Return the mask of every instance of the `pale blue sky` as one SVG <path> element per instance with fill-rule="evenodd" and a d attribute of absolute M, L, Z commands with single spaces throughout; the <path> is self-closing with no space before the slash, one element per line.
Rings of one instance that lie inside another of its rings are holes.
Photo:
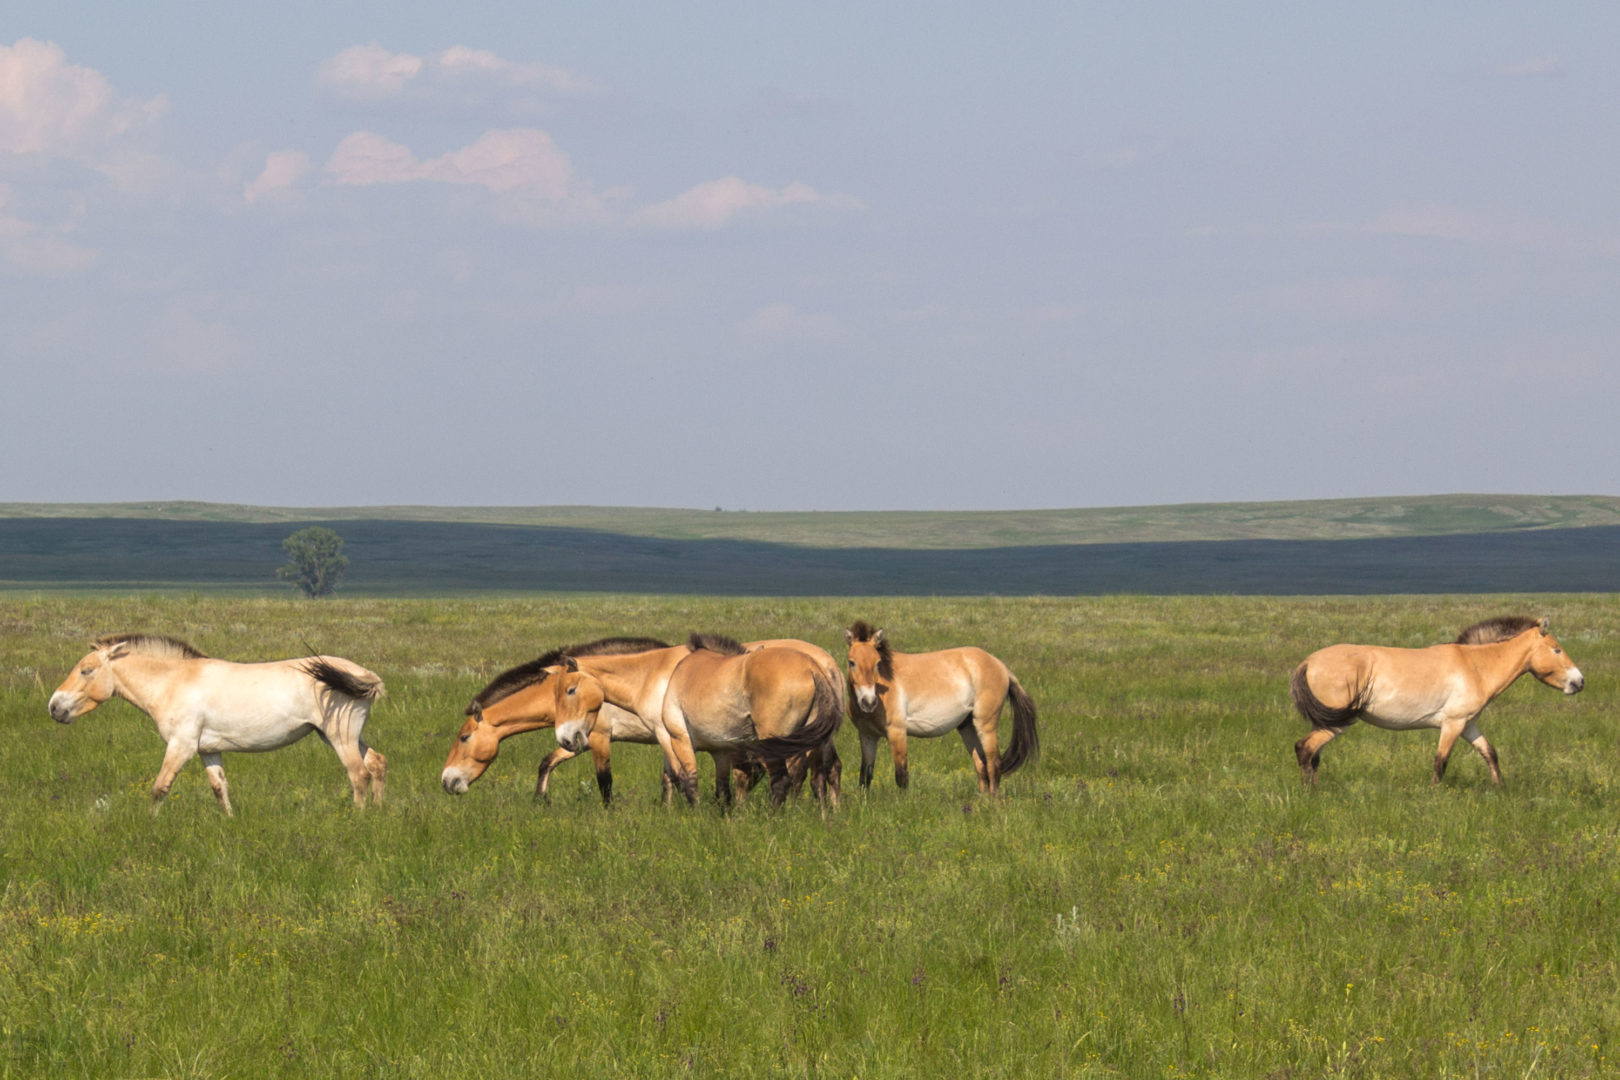
<path fill-rule="evenodd" d="M 1053 507 L 1476 491 L 1617 494 L 1620 297 L 1620 8 L 1599 4 L 1354 4 L 697 5 L 13 3 L 0 21 L 0 366 L 10 407 L 0 433 L 0 501 L 194 499 L 291 505 L 586 503 L 776 509 Z"/>

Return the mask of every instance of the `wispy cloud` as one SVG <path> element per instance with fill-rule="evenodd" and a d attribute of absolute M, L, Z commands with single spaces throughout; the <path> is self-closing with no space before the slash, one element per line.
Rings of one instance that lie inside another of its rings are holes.
<path fill-rule="evenodd" d="M 818 205 L 842 209 L 864 209 L 866 204 L 849 196 L 821 193 L 808 185 L 796 182 L 779 189 L 746 182 L 735 176 L 699 183 L 671 200 L 644 207 L 633 215 L 631 222 L 656 228 L 684 230 L 715 230 L 738 218 L 792 205 Z"/>
<path fill-rule="evenodd" d="M 73 241 L 71 226 L 46 226 L 19 216 L 15 211 L 16 198 L 13 189 L 0 183 L 0 259 L 10 271 L 33 277 L 62 277 L 82 272 L 96 265 L 100 258 L 98 251 Z"/>
<path fill-rule="evenodd" d="M 1371 220 L 1357 223 L 1326 223 L 1310 226 L 1307 231 L 1317 233 L 1355 233 L 1451 241 L 1476 245 L 1560 252 L 1620 255 L 1620 237 L 1571 228 L 1552 221 L 1519 219 L 1440 204 L 1424 204 L 1390 208 Z"/>
<path fill-rule="evenodd" d="M 584 194 L 589 188 L 575 177 L 570 159 L 545 132 L 533 128 L 488 131 L 469 145 L 436 158 L 421 160 L 408 147 L 371 132 L 354 132 L 340 143 L 324 168 L 336 183 L 352 185 L 387 184 L 420 181 L 479 186 L 498 193 L 521 188 L 557 202 Z"/>
<path fill-rule="evenodd" d="M 460 92 L 472 85 L 546 91 L 558 95 L 582 95 L 596 90 L 592 81 L 560 67 L 538 62 L 516 62 L 489 51 L 458 45 L 439 53 L 427 56 L 391 52 L 376 42 L 348 47 L 323 62 L 316 80 L 337 95 L 351 100 L 384 101 L 410 93 Z"/>
<path fill-rule="evenodd" d="M 1560 57 L 1554 53 L 1540 56 L 1527 57 L 1498 65 L 1491 69 L 1491 74 L 1499 77 L 1516 79 L 1535 78 L 1554 78 L 1568 74 L 1566 66 Z"/>
<path fill-rule="evenodd" d="M 311 163 L 307 154 L 299 151 L 276 151 L 267 155 L 265 166 L 256 179 L 244 185 L 243 195 L 245 202 L 252 204 L 260 199 L 292 188 L 311 171 Z"/>

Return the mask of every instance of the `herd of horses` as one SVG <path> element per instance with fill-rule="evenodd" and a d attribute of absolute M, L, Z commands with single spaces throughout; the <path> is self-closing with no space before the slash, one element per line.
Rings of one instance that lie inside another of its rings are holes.
<path fill-rule="evenodd" d="M 887 740 L 897 786 L 908 786 L 907 739 L 957 732 L 971 757 L 981 793 L 997 795 L 1001 780 L 1039 753 L 1036 706 L 1005 663 L 976 646 L 908 654 L 892 649 L 884 630 L 857 620 L 844 634 L 848 649 L 843 670 L 826 650 L 796 638 L 741 642 L 716 634 L 696 634 L 679 646 L 650 638 L 614 637 L 558 649 L 500 674 L 472 698 L 440 777 L 446 793 L 464 794 L 495 759 L 501 740 L 526 731 L 553 728 L 558 746 L 540 764 L 536 796 L 545 796 L 552 771 L 563 761 L 590 752 L 603 802 L 612 798 L 611 743 L 656 744 L 663 751 L 665 800 L 678 789 L 691 804 L 697 802 L 697 752 L 711 754 L 721 803 L 768 777 L 771 802 L 779 805 L 807 776 L 824 812 L 838 805 L 842 768 L 833 739 L 847 713 L 861 744 L 861 788 L 871 786 L 879 740 Z M 352 661 L 327 655 L 246 664 L 210 658 L 179 639 L 153 634 L 115 634 L 98 638 L 48 700 L 52 719 L 67 724 L 117 695 L 151 716 L 167 746 L 151 795 L 155 814 L 184 763 L 199 755 L 221 809 L 232 813 L 222 754 L 274 750 L 316 731 L 331 747 L 348 773 L 355 805 L 382 801 L 387 760 L 361 737 L 372 706 L 383 694 L 383 679 Z M 1464 738 L 1483 756 L 1495 784 L 1502 782 L 1496 751 L 1479 731 L 1477 718 L 1489 702 L 1525 673 L 1570 695 L 1582 690 L 1585 678 L 1551 633 L 1547 619 L 1507 616 L 1476 622 L 1451 643 L 1415 649 L 1338 643 L 1312 653 L 1293 671 L 1292 700 L 1313 730 L 1294 747 L 1304 781 L 1314 783 L 1323 746 L 1358 720 L 1390 730 L 1436 729 L 1440 732 L 1432 779 L 1439 784 L 1457 738 Z M 1004 752 L 998 736 L 999 717 L 1010 703 L 1012 734 Z"/>

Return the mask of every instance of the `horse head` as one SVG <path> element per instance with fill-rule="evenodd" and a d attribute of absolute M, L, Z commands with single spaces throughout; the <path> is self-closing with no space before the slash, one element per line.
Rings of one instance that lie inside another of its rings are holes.
<path fill-rule="evenodd" d="M 873 629 L 863 620 L 859 620 L 844 632 L 848 648 L 847 656 L 849 681 L 855 703 L 864 713 L 875 710 L 880 693 L 888 687 L 879 685 L 879 679 L 886 680 L 892 677 L 890 662 L 890 650 L 882 628 Z"/>
<path fill-rule="evenodd" d="M 601 684 L 592 676 L 581 670 L 572 656 L 564 656 L 561 669 L 550 680 L 557 741 L 560 747 L 579 754 L 585 751 L 588 738 L 594 727 L 605 700 L 605 695 Z"/>
<path fill-rule="evenodd" d="M 441 782 L 446 793 L 458 795 L 466 792 L 471 784 L 479 778 L 497 756 L 501 735 L 496 725 L 485 720 L 482 708 L 472 703 L 467 710 L 468 716 L 459 731 L 441 773 Z"/>
<path fill-rule="evenodd" d="M 1578 693 L 1584 688 L 1584 675 L 1564 651 L 1557 639 L 1550 632 L 1550 619 L 1543 616 L 1532 632 L 1532 646 L 1529 662 L 1530 671 L 1541 682 L 1561 690 L 1567 695 Z"/>
<path fill-rule="evenodd" d="M 109 643 L 97 643 L 95 648 L 81 659 L 50 697 L 48 707 L 51 717 L 59 723 L 70 723 L 105 702 L 117 692 L 117 682 L 111 664 L 128 653 L 129 641 L 117 641 Z"/>
<path fill-rule="evenodd" d="M 476 696 L 465 710 L 467 718 L 461 726 L 441 774 L 441 784 L 448 794 L 464 794 L 496 758 L 500 741 L 511 735 L 552 726 L 553 710 L 548 675 L 555 668 L 541 668 L 525 665 L 500 676 Z"/>

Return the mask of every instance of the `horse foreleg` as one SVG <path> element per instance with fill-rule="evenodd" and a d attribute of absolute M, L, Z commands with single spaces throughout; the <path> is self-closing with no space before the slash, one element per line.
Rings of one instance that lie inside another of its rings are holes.
<path fill-rule="evenodd" d="M 233 812 L 228 793 L 228 787 L 223 770 L 222 755 L 218 753 L 205 753 L 200 755 L 209 781 L 220 807 L 227 816 L 232 816 Z"/>
<path fill-rule="evenodd" d="M 878 742 L 877 737 L 861 731 L 858 736 L 861 750 L 861 762 L 859 774 L 859 784 L 863 791 L 869 790 L 874 774 L 876 753 Z"/>
<path fill-rule="evenodd" d="M 168 743 L 159 774 L 153 783 L 152 794 L 151 813 L 155 815 L 170 789 L 179 771 L 196 751 L 194 741 L 187 742 L 177 739 Z"/>
<path fill-rule="evenodd" d="M 1448 724 L 1442 727 L 1433 766 L 1433 776 L 1432 783 L 1436 785 L 1441 783 L 1453 748 L 1456 741 L 1463 732 L 1463 725 Z"/>
<path fill-rule="evenodd" d="M 1484 759 L 1488 765 L 1493 783 L 1498 785 L 1502 783 L 1498 757 L 1496 750 L 1474 724 L 1470 723 L 1463 731 L 1462 737 L 1468 740 Z"/>
<path fill-rule="evenodd" d="M 609 732 L 603 729 L 605 725 L 597 725 L 588 738 L 588 743 L 595 767 L 597 781 L 601 798 L 604 806 L 610 805 L 613 785 L 610 756 L 611 736 Z"/>
<path fill-rule="evenodd" d="M 887 735 L 894 771 L 896 786 L 903 790 L 909 787 L 909 775 L 906 732 L 903 722 L 891 722 L 887 727 Z"/>
<path fill-rule="evenodd" d="M 722 808 L 731 808 L 734 804 L 733 779 L 734 757 L 730 752 L 710 752 L 715 770 L 715 799 Z"/>
<path fill-rule="evenodd" d="M 1299 740 L 1295 745 L 1297 760 L 1302 772 L 1302 781 L 1307 784 L 1314 784 L 1320 762 L 1320 750 L 1340 732 L 1330 728 L 1313 729 L 1311 734 Z"/>
<path fill-rule="evenodd" d="M 552 773 L 558 765 L 576 756 L 574 751 L 559 747 L 544 757 L 538 768 L 536 789 L 534 795 L 535 801 L 542 801 L 549 797 L 549 780 Z"/>

